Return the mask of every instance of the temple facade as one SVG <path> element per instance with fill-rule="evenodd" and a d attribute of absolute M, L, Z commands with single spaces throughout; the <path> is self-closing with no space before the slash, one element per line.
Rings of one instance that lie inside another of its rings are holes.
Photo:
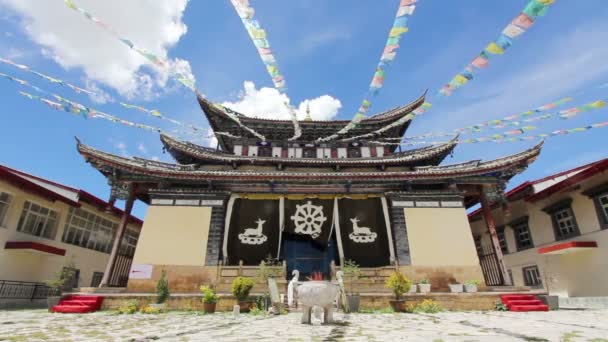
<path fill-rule="evenodd" d="M 103 152 L 78 142 L 78 150 L 86 161 L 108 178 L 113 199 L 126 199 L 128 212 L 136 198 L 149 205 L 131 269 L 128 291 L 151 292 L 162 270 L 167 271 L 172 291 L 195 292 L 200 284 L 216 283 L 224 276 L 240 274 L 242 268 L 254 268 L 265 260 L 279 261 L 287 275 L 297 268 L 303 277 L 316 273 L 330 279 L 346 260 L 352 260 L 367 271 L 400 269 L 413 280 L 430 279 L 435 291 L 447 288 L 446 284 L 474 279 L 484 281 L 465 209 L 474 202 L 500 201 L 506 181 L 525 169 L 540 153 L 540 145 L 517 154 L 490 161 L 473 161 L 455 164 L 441 164 L 457 146 L 457 139 L 438 145 L 403 151 L 393 144 L 405 135 L 412 113 L 424 103 L 424 95 L 406 105 L 369 117 L 331 141 L 321 139 L 342 130 L 349 121 L 282 121 L 249 117 L 213 103 L 198 94 L 198 101 L 218 139 L 218 149 L 206 148 L 162 134 L 160 139 L 166 151 L 172 155 L 176 163 L 164 163 L 138 158 L 126 158 Z"/>

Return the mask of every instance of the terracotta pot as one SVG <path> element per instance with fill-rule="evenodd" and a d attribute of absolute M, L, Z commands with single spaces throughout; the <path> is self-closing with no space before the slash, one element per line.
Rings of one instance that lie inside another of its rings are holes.
<path fill-rule="evenodd" d="M 405 312 L 406 306 L 406 304 L 404 300 L 390 300 L 389 302 L 392 309 L 396 312 Z"/>
<path fill-rule="evenodd" d="M 253 306 L 253 302 L 249 301 L 239 301 L 238 304 L 240 308 L 240 312 L 243 313 L 248 313 L 252 307 Z"/>
<path fill-rule="evenodd" d="M 203 308 L 205 313 L 215 313 L 216 307 L 216 303 L 203 303 Z"/>

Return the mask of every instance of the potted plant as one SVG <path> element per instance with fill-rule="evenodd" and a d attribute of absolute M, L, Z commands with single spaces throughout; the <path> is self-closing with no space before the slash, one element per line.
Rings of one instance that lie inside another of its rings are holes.
<path fill-rule="evenodd" d="M 236 277 L 232 283 L 232 288 L 231 286 L 232 293 L 236 298 L 240 307 L 240 312 L 249 312 L 252 306 L 252 302 L 247 300 L 250 292 L 254 285 L 254 281 L 250 278 L 242 277 Z"/>
<path fill-rule="evenodd" d="M 214 313 L 216 309 L 216 304 L 218 300 L 218 296 L 214 290 L 208 286 L 206 286 L 202 285 L 201 287 L 200 285 L 200 290 L 203 294 L 203 296 L 202 300 L 204 308 L 203 308 L 205 313 Z"/>
<path fill-rule="evenodd" d="M 420 293 L 429 293 L 431 290 L 431 284 L 428 278 L 424 278 L 420 280 L 417 285 Z"/>
<path fill-rule="evenodd" d="M 477 280 L 469 280 L 464 283 L 464 291 L 468 293 L 474 293 L 478 291 L 478 286 L 480 282 Z"/>
<path fill-rule="evenodd" d="M 343 275 L 348 279 L 350 287 L 350 291 L 346 294 L 347 300 L 347 312 L 358 312 L 360 304 L 360 297 L 359 293 L 354 293 L 353 288 L 354 281 L 358 280 L 361 276 L 361 272 L 360 268 L 358 264 L 351 260 L 346 260 L 342 267 Z"/>
<path fill-rule="evenodd" d="M 455 283 L 453 284 L 449 284 L 450 292 L 455 293 L 462 293 L 463 291 L 463 284 L 459 283 Z"/>
<path fill-rule="evenodd" d="M 395 312 L 405 312 L 405 301 L 401 299 L 404 293 L 408 292 L 411 286 L 411 282 L 405 275 L 398 271 L 395 271 L 387 280 L 385 286 L 386 287 L 392 290 L 395 296 L 395 300 L 391 300 L 390 303 L 391 306 Z"/>
<path fill-rule="evenodd" d="M 48 309 L 51 310 L 53 306 L 58 305 L 61 299 L 62 293 L 67 290 L 71 289 L 70 283 L 73 279 L 75 275 L 75 268 L 73 264 L 65 265 L 60 271 L 55 272 L 52 279 L 45 281 L 45 284 L 50 288 L 49 295 L 46 299 Z"/>
<path fill-rule="evenodd" d="M 162 270 L 160 279 L 158 281 L 156 287 L 156 292 L 157 296 L 156 300 L 156 304 L 150 304 L 149 306 L 153 308 L 161 310 L 164 309 L 166 300 L 169 298 L 170 294 L 169 289 L 168 282 L 165 270 Z"/>
<path fill-rule="evenodd" d="M 409 289 L 408 293 L 417 293 L 417 284 L 411 284 L 410 291 Z"/>

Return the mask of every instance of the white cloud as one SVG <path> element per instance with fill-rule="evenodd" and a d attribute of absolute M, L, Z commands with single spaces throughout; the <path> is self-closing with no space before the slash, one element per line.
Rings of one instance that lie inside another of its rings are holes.
<path fill-rule="evenodd" d="M 235 102 L 224 102 L 223 105 L 228 107 L 243 114 L 262 118 L 286 120 L 290 119 L 290 114 L 284 103 L 290 103 L 290 99 L 286 94 L 282 94 L 274 88 L 264 87 L 257 89 L 254 83 L 250 81 L 245 81 L 243 94 L 241 93 L 240 100 Z M 316 98 L 302 101 L 296 108 L 297 117 L 301 120 L 305 118 L 307 105 L 309 103 L 311 117 L 315 120 L 328 120 L 334 118 L 342 106 L 341 101 L 329 95 L 323 95 Z"/>
<path fill-rule="evenodd" d="M 137 150 L 145 155 L 149 154 L 148 153 L 147 149 L 144 144 L 140 142 L 137 146 Z"/>
<path fill-rule="evenodd" d="M 146 67 L 149 63 L 146 59 L 130 49 L 110 34 L 87 19 L 80 13 L 70 9 L 61 1 L 15 0 L 0 0 L 0 5 L 8 6 L 20 15 L 22 28 L 32 40 L 41 46 L 44 53 L 65 68 L 82 68 L 88 78 L 116 89 L 122 96 L 150 98 L 166 85 L 168 77 L 167 73 L 152 66 Z M 161 1 L 133 0 L 129 1 L 113 0 L 98 1 L 92 0 L 79 0 L 75 3 L 89 11 L 112 27 L 123 36 L 133 41 L 137 46 L 163 57 L 167 57 L 168 49 L 175 45 L 188 30 L 182 19 L 188 0 L 165 0 Z M 176 59 L 170 61 L 170 67 L 190 75 L 190 65 L 185 61 Z"/>
<path fill-rule="evenodd" d="M 123 142 L 116 142 L 114 145 L 115 148 L 119 151 L 120 155 L 124 157 L 128 157 L 130 156 L 127 149 L 127 145 Z"/>
<path fill-rule="evenodd" d="M 94 102 L 98 104 L 105 104 L 111 102 L 115 102 L 111 95 L 106 92 L 99 87 L 93 80 L 87 79 L 85 85 L 86 89 L 94 93 L 89 94 L 89 98 Z"/>

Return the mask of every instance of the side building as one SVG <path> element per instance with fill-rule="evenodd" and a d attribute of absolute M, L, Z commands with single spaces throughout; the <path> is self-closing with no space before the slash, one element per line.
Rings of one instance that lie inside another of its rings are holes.
<path fill-rule="evenodd" d="M 514 188 L 506 194 L 507 202 L 502 205 L 492 204 L 492 215 L 494 219 L 500 248 L 504 256 L 504 263 L 515 286 L 527 286 L 544 289 L 550 294 L 562 297 L 591 297 L 608 295 L 608 200 L 608 158 L 598 161 L 540 179 L 526 182 Z M 469 214 L 469 219 L 477 250 L 487 283 L 493 283 L 497 277 L 492 242 L 482 210 L 480 209 Z"/>
<path fill-rule="evenodd" d="M 40 288 L 43 282 L 50 279 L 64 267 L 74 267 L 75 276 L 71 283 L 72 288 L 85 287 L 95 287 L 99 285 L 106 267 L 112 247 L 112 243 L 123 211 L 85 191 L 69 187 L 4 166 L 0 165 L 0 298 L 27 296 L 35 287 Z M 114 286 L 125 286 L 143 221 L 131 216 L 118 254 L 116 266 L 110 284 Z"/>

